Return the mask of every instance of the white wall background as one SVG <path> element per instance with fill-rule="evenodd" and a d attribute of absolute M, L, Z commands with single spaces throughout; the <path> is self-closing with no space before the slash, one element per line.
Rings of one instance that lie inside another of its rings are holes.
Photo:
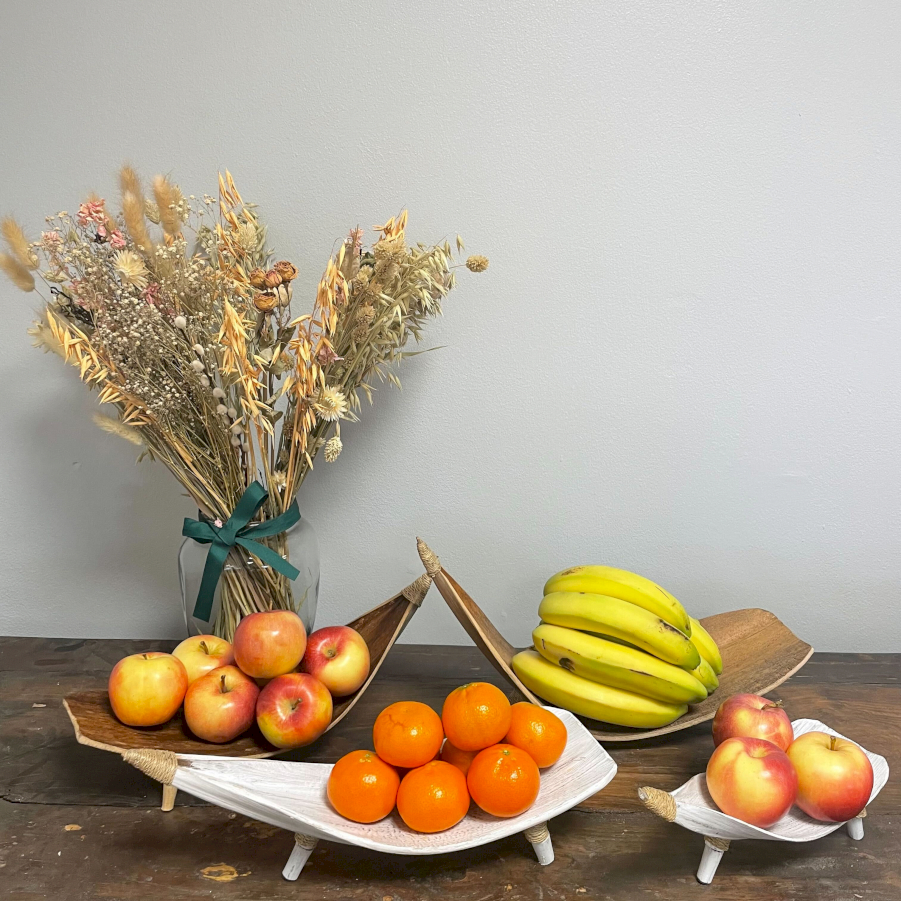
<path fill-rule="evenodd" d="M 244 194 L 261 204 L 275 247 L 303 269 L 298 292 L 311 294 L 335 239 L 356 223 L 368 226 L 409 205 L 412 237 L 432 241 L 459 233 L 493 261 L 487 274 L 462 279 L 431 339 L 447 348 L 409 362 L 403 393 L 383 391 L 361 425 L 344 429 L 345 451 L 338 465 L 317 467 L 300 499 L 323 545 L 322 621 L 342 622 L 393 593 L 421 572 L 413 537 L 421 533 L 512 642 L 527 643 L 544 577 L 573 562 L 611 562 L 662 581 L 699 616 L 751 604 L 770 608 L 820 650 L 901 651 L 901 351 L 898 296 L 901 285 L 901 6 L 894 2 L 538 2 L 279 2 L 55 3 L 6 5 L 0 39 L 0 207 L 39 229 L 44 214 L 73 208 L 91 188 L 114 197 L 116 167 L 127 158 L 146 174 L 169 170 L 190 194 L 215 190 L 216 169 L 229 166 Z M 179 636 L 181 627 L 175 565 L 181 518 L 193 509 L 161 466 L 134 464 L 133 448 L 99 432 L 89 419 L 96 402 L 61 363 L 28 347 L 31 301 L 4 282 L 0 364 L 0 516 L 0 633 L 66 636 Z M 463 644 L 466 637 L 433 591 L 405 639 Z"/>

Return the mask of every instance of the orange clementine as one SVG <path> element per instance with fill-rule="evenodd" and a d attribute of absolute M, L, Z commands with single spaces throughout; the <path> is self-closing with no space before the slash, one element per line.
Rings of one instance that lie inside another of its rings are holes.
<path fill-rule="evenodd" d="M 442 748 L 440 755 L 440 759 L 453 765 L 460 769 L 464 776 L 467 774 L 470 764 L 479 751 L 464 751 L 456 747 L 447 739 Z"/>
<path fill-rule="evenodd" d="M 544 708 L 529 702 L 519 702 L 511 706 L 511 723 L 504 742 L 526 751 L 541 769 L 557 762 L 565 749 L 567 738 L 567 731 L 565 725 L 555 714 Z"/>
<path fill-rule="evenodd" d="M 521 814 L 533 804 L 538 794 L 540 783 L 538 766 L 526 751 L 508 744 L 499 744 L 480 751 L 471 763 L 467 777 L 467 784 L 472 799 L 487 813 L 500 817 L 511 817 Z"/>
<path fill-rule="evenodd" d="M 332 767 L 327 786 L 327 795 L 332 805 L 341 816 L 359 823 L 373 823 L 387 816 L 395 806 L 400 779 L 395 769 L 383 761 L 371 750 L 358 750 L 346 754 Z"/>
<path fill-rule="evenodd" d="M 421 766 L 437 757 L 444 737 L 441 720 L 437 713 L 428 705 L 413 701 L 401 701 L 388 706 L 378 715 L 373 728 L 374 751 L 387 763 L 401 768 L 415 768 Z"/>
<path fill-rule="evenodd" d="M 465 751 L 475 751 L 483 749 L 501 741 L 509 729 L 511 716 L 509 701 L 500 689 L 486 682 L 474 682 L 459 687 L 448 695 L 443 706 L 442 721 L 448 740 L 459 749 Z"/>
<path fill-rule="evenodd" d="M 468 813 L 470 798 L 465 777 L 457 767 L 440 760 L 435 760 L 410 771 L 401 782 L 397 797 L 398 812 L 407 825 L 418 832 L 431 833 L 444 831 L 457 823 Z"/>

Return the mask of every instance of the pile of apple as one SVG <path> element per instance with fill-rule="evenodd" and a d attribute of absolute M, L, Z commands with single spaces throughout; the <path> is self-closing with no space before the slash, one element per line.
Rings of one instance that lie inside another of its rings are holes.
<path fill-rule="evenodd" d="M 197 738 L 214 743 L 226 743 L 240 736 L 256 722 L 265 739 L 280 749 L 298 748 L 314 741 L 330 726 L 333 710 L 333 697 L 345 697 L 360 688 L 370 672 L 370 654 L 364 638 L 349 626 L 326 627 L 313 632 L 308 639 L 301 618 L 293 611 L 277 610 L 250 614 L 239 621 L 233 644 L 212 635 L 193 636 L 180 643 L 171 654 L 156 652 L 137 653 L 118 661 L 111 673 L 107 690 L 115 716 L 126 725 L 140 727 L 158 726 L 170 720 L 184 704 L 184 723 Z"/>
<path fill-rule="evenodd" d="M 709 792 L 717 806 L 726 814 L 761 828 L 769 828 L 785 816 L 794 804 L 815 820 L 837 823 L 855 818 L 866 805 L 872 792 L 874 777 L 870 761 L 860 747 L 851 741 L 819 731 L 812 731 L 795 738 L 790 719 L 780 704 L 757 695 L 739 694 L 727 699 L 718 709 L 713 722 L 713 737 L 716 748 L 707 765 L 706 780 Z"/>

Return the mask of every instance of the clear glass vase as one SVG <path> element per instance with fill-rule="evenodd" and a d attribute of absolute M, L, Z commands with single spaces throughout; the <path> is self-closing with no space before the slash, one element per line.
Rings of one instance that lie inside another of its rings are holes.
<path fill-rule="evenodd" d="M 178 565 L 187 634 L 214 634 L 231 641 L 237 624 L 244 615 L 262 610 L 291 609 L 299 614 L 309 634 L 313 630 L 317 606 L 320 577 L 320 554 L 316 532 L 306 519 L 302 518 L 286 532 L 271 537 L 255 539 L 269 546 L 301 571 L 296 580 L 290 580 L 259 561 L 242 548 L 236 546 L 230 550 L 216 588 L 210 621 L 206 622 L 194 616 L 194 609 L 210 545 L 186 538 L 179 551 Z"/>

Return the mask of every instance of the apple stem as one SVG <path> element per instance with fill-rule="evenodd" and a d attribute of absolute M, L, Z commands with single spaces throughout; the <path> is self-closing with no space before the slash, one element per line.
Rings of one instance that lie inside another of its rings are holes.
<path fill-rule="evenodd" d="M 226 678 L 225 674 L 220 675 L 221 693 L 227 693 L 228 691 L 226 684 Z"/>
<path fill-rule="evenodd" d="M 836 748 L 836 744 L 837 740 L 836 736 L 832 735 L 831 737 L 830 735 L 830 750 L 834 751 Z"/>
<path fill-rule="evenodd" d="M 210 654 L 209 649 L 205 641 L 201 641 L 199 645 L 199 648 L 206 654 Z"/>
<path fill-rule="evenodd" d="M 762 708 L 763 710 L 770 709 L 783 709 L 784 705 L 782 700 L 777 700 L 769 703 Z"/>

